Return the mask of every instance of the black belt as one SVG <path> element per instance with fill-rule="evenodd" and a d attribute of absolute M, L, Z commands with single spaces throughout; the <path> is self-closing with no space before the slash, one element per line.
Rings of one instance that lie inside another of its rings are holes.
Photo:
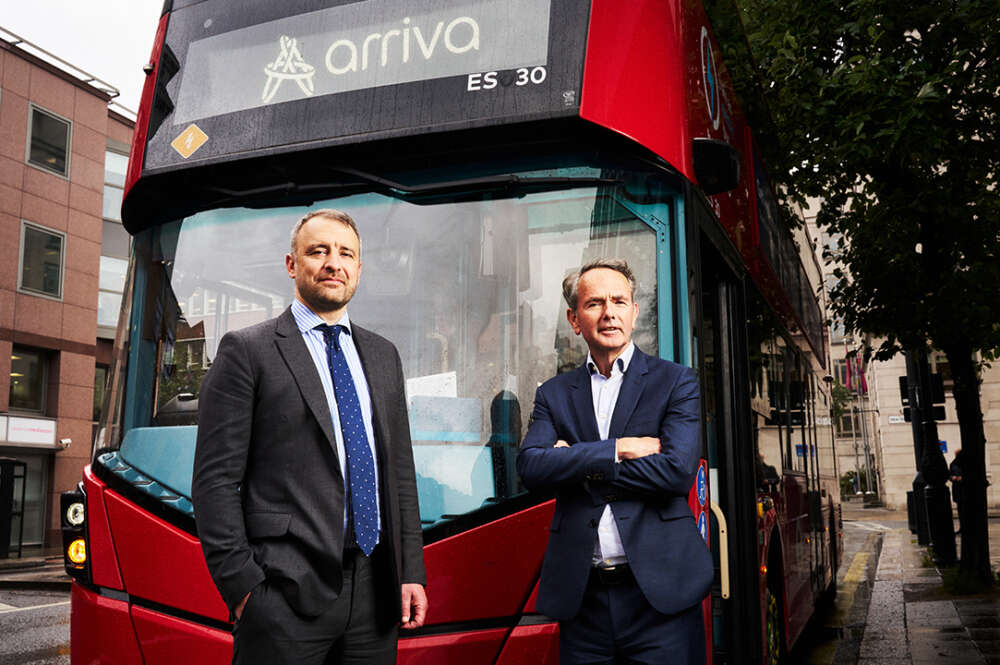
<path fill-rule="evenodd" d="M 633 583 L 634 577 L 629 564 L 625 563 L 614 566 L 608 567 L 592 567 L 589 578 L 589 583 L 604 586 L 615 586 Z"/>

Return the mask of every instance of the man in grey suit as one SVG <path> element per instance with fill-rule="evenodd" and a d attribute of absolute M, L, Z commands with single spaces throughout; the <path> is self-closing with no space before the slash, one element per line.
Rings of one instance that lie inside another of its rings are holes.
<path fill-rule="evenodd" d="M 352 217 L 335 210 L 316 210 L 304 216 L 294 227 L 285 266 L 294 283 L 295 301 L 278 318 L 225 335 L 201 388 L 198 438 L 192 490 L 198 531 L 210 573 L 234 619 L 234 664 L 396 663 L 397 627 L 414 630 L 424 623 L 427 605 L 420 519 L 401 365 L 397 349 L 387 340 L 350 322 L 346 308 L 358 285 L 361 269 L 361 240 Z"/>

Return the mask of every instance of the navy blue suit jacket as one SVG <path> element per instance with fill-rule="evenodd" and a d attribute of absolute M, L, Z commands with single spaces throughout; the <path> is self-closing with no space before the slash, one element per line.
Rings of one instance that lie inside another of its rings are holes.
<path fill-rule="evenodd" d="M 631 568 L 642 592 L 656 610 L 670 615 L 695 605 L 707 595 L 714 574 L 710 554 L 697 529 L 687 499 L 700 459 L 700 408 L 697 375 L 690 368 L 647 355 L 636 349 L 626 372 L 612 418 L 608 440 L 600 440 L 593 405 L 590 372 L 585 366 L 551 379 L 538 388 L 530 424 L 517 459 L 518 471 L 526 488 L 555 488 L 557 499 L 541 575 L 537 607 L 545 615 L 564 620 L 574 617 L 580 608 L 592 562 L 598 522 L 606 504 L 610 503 Z M 638 459 L 614 462 L 617 437 L 650 436 L 660 437 L 662 452 Z M 560 438 L 571 444 L 569 448 L 553 447 Z"/>

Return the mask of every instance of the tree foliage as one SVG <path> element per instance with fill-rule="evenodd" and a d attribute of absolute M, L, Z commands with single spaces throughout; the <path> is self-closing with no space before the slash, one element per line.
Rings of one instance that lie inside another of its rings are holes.
<path fill-rule="evenodd" d="M 771 175 L 799 197 L 817 197 L 823 201 L 817 221 L 828 233 L 845 235 L 850 241 L 839 258 L 847 268 L 833 294 L 833 309 L 849 329 L 864 331 L 885 339 L 877 355 L 882 358 L 929 339 L 943 349 L 957 336 L 962 346 L 993 353 L 1000 349 L 1000 208 L 997 189 L 1000 161 L 998 98 L 1000 85 L 1000 15 L 995 1 L 922 2 L 774 0 L 738 0 L 751 49 L 759 69 L 764 94 L 780 136 L 781 167 Z"/>
<path fill-rule="evenodd" d="M 816 221 L 826 232 L 847 238 L 837 257 L 839 283 L 832 290 L 832 309 L 848 329 L 868 333 L 881 341 L 874 357 L 885 360 L 901 350 L 922 350 L 929 341 L 946 353 L 954 373 L 956 405 L 966 459 L 966 506 L 960 510 L 963 538 L 962 564 L 967 583 L 990 581 L 985 501 L 985 443 L 975 353 L 992 360 L 1000 350 L 1000 136 L 1000 58 L 1000 11 L 995 0 L 910 1 L 890 0 L 736 0 L 752 59 L 729 66 L 739 81 L 755 80 L 765 105 L 744 99 L 752 123 L 776 140 L 760 141 L 773 178 L 792 199 L 818 198 L 822 203 Z"/>

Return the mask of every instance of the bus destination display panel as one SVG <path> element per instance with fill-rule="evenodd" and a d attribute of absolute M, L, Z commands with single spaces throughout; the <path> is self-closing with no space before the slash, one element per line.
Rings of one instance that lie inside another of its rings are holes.
<path fill-rule="evenodd" d="M 307 142 L 316 147 L 364 140 L 567 115 L 578 113 L 588 15 L 572 0 L 511 0 L 501 3 L 485 0 L 364 0 L 360 2 L 314 3 L 322 7 L 302 14 L 303 3 L 272 3 L 265 0 L 247 3 L 244 11 L 216 15 L 218 4 L 197 3 L 173 9 L 165 42 L 178 67 L 164 67 L 157 82 L 158 104 L 152 120 L 144 172 L 191 162 L 211 162 L 287 149 Z"/>

